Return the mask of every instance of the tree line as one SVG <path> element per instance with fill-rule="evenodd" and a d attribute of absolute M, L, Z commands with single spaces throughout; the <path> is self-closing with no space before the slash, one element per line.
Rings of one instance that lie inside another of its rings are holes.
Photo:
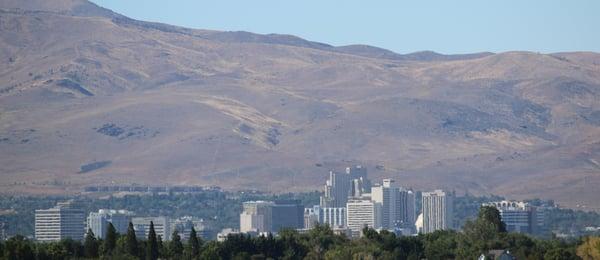
<path fill-rule="evenodd" d="M 275 237 L 271 234 L 264 236 L 253 237 L 243 234 L 229 235 L 225 241 L 203 241 L 193 228 L 190 233 L 190 239 L 184 243 L 176 230 L 173 234 L 170 242 L 163 241 L 161 237 L 157 236 L 152 222 L 146 239 L 137 238 L 131 223 L 125 234 L 118 234 L 112 225 L 108 226 L 106 239 L 97 239 L 92 231 L 88 230 L 83 242 L 66 239 L 58 242 L 44 243 L 37 243 L 20 236 L 16 236 L 0 244 L 0 255 L 4 259 L 195 259 L 390 259 L 473 259 L 494 249 L 508 250 L 518 259 L 600 259 L 600 237 L 586 237 L 569 241 L 554 238 L 544 240 L 517 233 L 508 233 L 497 208 L 482 206 L 476 219 L 467 221 L 462 231 L 437 231 L 433 233 L 414 236 L 398 236 L 388 231 L 378 231 L 368 228 L 363 229 L 363 236 L 359 239 L 350 239 L 343 235 L 336 234 L 327 225 L 318 225 L 304 234 L 294 230 L 284 230 Z"/>

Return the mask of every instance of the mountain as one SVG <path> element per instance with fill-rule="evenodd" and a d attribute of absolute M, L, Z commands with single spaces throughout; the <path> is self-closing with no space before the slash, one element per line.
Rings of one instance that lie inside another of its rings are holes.
<path fill-rule="evenodd" d="M 519 52 L 444 55 L 431 52 L 400 54 L 376 47 L 357 45 L 336 47 L 287 35 L 200 30 L 134 20 L 82 0 L 29 1 L 1 1 L 0 6 L 0 99 L 0 189 L 3 193 L 32 194 L 77 193 L 83 186 L 97 184 L 181 184 L 216 185 L 229 189 L 259 189 L 282 192 L 320 189 L 330 169 L 338 169 L 356 163 L 366 165 L 373 180 L 392 176 L 399 184 L 421 190 L 443 188 L 478 194 L 496 194 L 516 199 L 536 197 L 555 200 L 564 206 L 600 209 L 597 187 L 600 183 L 600 54 L 586 52 L 546 54 Z"/>

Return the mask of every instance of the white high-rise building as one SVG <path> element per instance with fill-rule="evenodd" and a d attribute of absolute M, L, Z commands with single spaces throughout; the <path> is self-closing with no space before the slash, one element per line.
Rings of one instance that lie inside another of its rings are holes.
<path fill-rule="evenodd" d="M 92 231 L 96 237 L 101 239 L 105 239 L 108 226 L 109 223 L 112 223 L 116 231 L 121 234 L 125 234 L 127 231 L 128 225 L 131 220 L 133 213 L 129 211 L 125 210 L 100 209 L 98 212 L 92 212 L 88 214 L 87 221 L 87 228 L 92 230 Z"/>
<path fill-rule="evenodd" d="M 39 241 L 58 241 L 62 239 L 69 238 L 76 240 L 83 240 L 85 232 L 85 214 L 83 210 L 78 208 L 72 207 L 71 203 L 59 203 L 54 208 L 46 209 L 40 209 L 35 211 L 35 238 Z"/>
<path fill-rule="evenodd" d="M 347 202 L 346 206 L 347 210 L 346 215 L 347 215 L 347 219 L 346 223 L 348 228 L 352 231 L 352 236 L 359 236 L 361 233 L 364 227 L 376 228 L 376 227 L 380 226 L 380 208 L 377 203 L 371 200 L 365 199 L 352 199 Z"/>
<path fill-rule="evenodd" d="M 274 203 L 270 201 L 251 201 L 243 203 L 243 211 L 240 215 L 240 232 L 272 232 L 272 208 Z"/>
<path fill-rule="evenodd" d="M 148 238 L 150 227 L 151 221 L 154 226 L 154 229 L 157 236 L 161 236 L 162 239 L 166 241 L 171 239 L 171 232 L 168 217 L 161 216 L 159 217 L 135 217 L 131 219 L 135 232 L 137 239 L 144 240 Z"/>
<path fill-rule="evenodd" d="M 453 229 L 453 195 L 441 190 L 436 190 L 432 192 L 424 192 L 422 195 L 422 203 L 423 225 L 423 233 L 430 233 L 439 230 Z"/>
<path fill-rule="evenodd" d="M 537 216 L 536 207 L 532 206 L 525 202 L 511 201 L 501 201 L 497 202 L 490 202 L 483 205 L 494 206 L 499 210 L 502 221 L 505 223 L 507 231 L 511 232 L 528 233 L 532 234 L 536 232 L 538 227 L 538 220 L 539 220 Z"/>

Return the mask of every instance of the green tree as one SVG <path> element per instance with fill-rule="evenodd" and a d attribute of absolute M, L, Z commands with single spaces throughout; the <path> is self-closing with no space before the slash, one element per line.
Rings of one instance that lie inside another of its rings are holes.
<path fill-rule="evenodd" d="M 132 256 L 138 256 L 139 254 L 138 247 L 138 243 L 133 225 L 130 221 L 126 235 L 125 246 L 126 253 Z"/>
<path fill-rule="evenodd" d="M 99 245 L 98 241 L 95 236 L 92 230 L 90 229 L 89 228 L 84 241 L 84 255 L 88 258 L 94 258 L 98 257 L 98 253 Z"/>
<path fill-rule="evenodd" d="M 482 206 L 479 211 L 478 218 L 479 219 L 488 223 L 491 223 L 495 228 L 496 232 L 500 233 L 504 233 L 507 232 L 505 223 L 501 221 L 501 216 L 499 211 L 496 207 L 490 206 Z"/>
<path fill-rule="evenodd" d="M 170 257 L 175 259 L 179 259 L 182 257 L 183 253 L 184 247 L 181 241 L 181 237 L 179 235 L 177 230 L 175 230 L 172 234 L 171 240 L 169 244 L 169 255 Z"/>
<path fill-rule="evenodd" d="M 167 251 L 166 253 L 166 249 L 163 242 L 162 237 L 163 236 L 158 235 L 157 238 L 157 245 L 159 258 L 163 258 L 167 257 L 168 253 Z"/>
<path fill-rule="evenodd" d="M 113 254 L 116 248 L 117 244 L 118 234 L 114 226 L 109 221 L 106 234 L 106 238 L 103 243 L 103 248 L 102 252 L 103 256 L 109 256 Z"/>
<path fill-rule="evenodd" d="M 194 227 L 192 226 L 188 243 L 189 251 L 190 249 L 190 254 L 192 258 L 195 258 L 199 256 L 201 246 L 201 242 L 198 237 L 196 231 Z"/>
<path fill-rule="evenodd" d="M 157 238 L 153 222 L 151 220 L 150 224 L 150 228 L 148 236 L 147 245 L 147 259 L 152 260 L 156 260 L 159 256 L 159 251 Z"/>
<path fill-rule="evenodd" d="M 16 259 L 31 260 L 35 259 L 33 248 L 33 244 L 31 241 L 20 235 L 17 235 L 7 240 L 5 244 L 5 255 L 7 259 Z"/>
<path fill-rule="evenodd" d="M 553 248 L 547 251 L 544 255 L 543 259 L 546 260 L 574 260 L 578 258 L 570 251 L 564 248 L 557 247 L 559 248 Z"/>

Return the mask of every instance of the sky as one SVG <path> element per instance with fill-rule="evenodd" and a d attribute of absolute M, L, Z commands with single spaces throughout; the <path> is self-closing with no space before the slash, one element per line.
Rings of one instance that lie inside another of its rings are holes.
<path fill-rule="evenodd" d="M 407 53 L 425 50 L 430 50 L 446 54 L 472 53 L 486 51 L 498 52 L 518 50 L 546 53 L 569 51 L 591 51 L 600 52 L 600 0 L 422 0 L 408 1 L 392 0 L 388 1 L 344 0 L 335 1 L 321 0 L 298 0 L 294 1 L 280 0 L 216 0 L 211 1 L 189 0 L 91 0 L 97 4 L 134 19 L 159 22 L 191 28 L 230 31 L 246 31 L 264 34 L 268 33 L 291 34 L 310 40 L 335 45 L 366 44 L 384 48 L 400 53 Z"/>

